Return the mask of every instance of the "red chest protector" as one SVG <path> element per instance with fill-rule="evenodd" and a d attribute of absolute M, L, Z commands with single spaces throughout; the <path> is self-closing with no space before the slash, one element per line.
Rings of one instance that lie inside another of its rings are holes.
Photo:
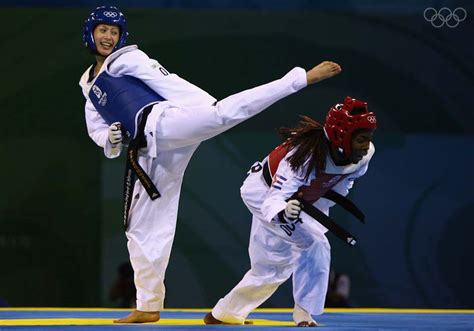
<path fill-rule="evenodd" d="M 310 184 L 309 186 L 301 186 L 296 193 L 303 193 L 302 198 L 308 202 L 313 203 L 322 197 L 333 187 L 342 180 L 353 173 L 343 174 L 334 174 L 320 173 Z M 289 151 L 289 144 L 283 143 L 274 149 L 269 155 L 267 164 L 263 165 L 264 176 L 268 185 L 271 186 L 275 174 L 282 159 L 284 159 Z"/>

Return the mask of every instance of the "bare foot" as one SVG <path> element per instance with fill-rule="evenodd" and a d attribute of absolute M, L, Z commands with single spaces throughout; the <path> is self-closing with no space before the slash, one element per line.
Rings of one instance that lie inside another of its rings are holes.
<path fill-rule="evenodd" d="M 206 325 L 212 325 L 219 324 L 228 325 L 233 323 L 226 323 L 219 320 L 214 317 L 211 313 L 207 313 L 204 318 L 203 320 Z M 244 324 L 247 325 L 253 325 L 253 322 L 251 321 L 244 321 Z"/>
<path fill-rule="evenodd" d="M 303 321 L 299 323 L 298 322 L 297 327 L 316 327 L 319 325 L 314 321 Z"/>
<path fill-rule="evenodd" d="M 123 318 L 116 320 L 112 321 L 115 323 L 140 323 L 155 322 L 159 321 L 160 317 L 160 313 L 159 311 L 155 312 L 147 312 L 136 310 L 132 312 L 127 316 Z"/>
<path fill-rule="evenodd" d="M 307 72 L 307 81 L 308 85 L 316 83 L 328 78 L 330 78 L 338 74 L 342 71 L 341 67 L 337 63 L 329 61 L 324 61 Z"/>

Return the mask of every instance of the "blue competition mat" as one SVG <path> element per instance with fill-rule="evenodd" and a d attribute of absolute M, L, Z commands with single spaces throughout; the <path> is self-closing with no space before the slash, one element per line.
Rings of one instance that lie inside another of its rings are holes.
<path fill-rule="evenodd" d="M 203 324 L 202 319 L 210 309 L 169 309 L 162 311 L 160 322 L 143 324 L 114 324 L 113 320 L 127 315 L 130 310 L 118 309 L 79 309 L 57 308 L 2 308 L 0 312 L 0 330 L 63 330 L 72 331 L 135 330 L 139 331 L 152 330 L 240 330 L 244 329 L 253 330 L 302 330 L 295 326 L 292 320 L 292 309 L 258 309 L 248 317 L 255 324 L 251 325 L 219 325 L 207 326 Z M 344 330 L 348 331 L 371 330 L 457 330 L 474 331 L 474 310 L 425 310 L 403 309 L 326 309 L 324 314 L 316 317 L 320 330 Z"/>

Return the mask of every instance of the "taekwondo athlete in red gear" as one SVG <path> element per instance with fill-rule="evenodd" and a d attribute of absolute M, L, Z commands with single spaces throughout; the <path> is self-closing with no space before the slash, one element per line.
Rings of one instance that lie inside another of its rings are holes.
<path fill-rule="evenodd" d="M 204 317 L 205 324 L 243 324 L 249 313 L 267 300 L 283 282 L 292 276 L 293 284 L 294 309 L 293 318 L 297 326 L 318 326 L 312 315 L 322 314 L 327 290 L 330 267 L 330 245 L 325 235 L 327 228 L 301 210 L 301 204 L 294 196 L 301 196 L 326 215 L 335 203 L 322 197 L 330 189 L 343 196 L 347 195 L 355 180 L 365 174 L 375 149 L 371 141 L 376 125 L 375 113 L 368 111 L 366 103 L 347 96 L 343 104 L 334 105 L 328 113 L 324 127 L 309 117 L 304 117 L 298 128 L 281 128 L 280 133 L 286 141 L 261 162 L 254 163 L 241 189 L 241 195 L 244 202 L 253 215 L 249 246 L 251 268 L 237 285 L 224 297 L 220 299 L 211 312 Z M 267 170 L 271 177 L 264 175 Z"/>
<path fill-rule="evenodd" d="M 130 260 L 134 270 L 137 293 L 137 309 L 126 317 L 115 321 L 119 323 L 136 323 L 157 321 L 164 306 L 165 291 L 164 280 L 175 232 L 181 186 L 185 170 L 191 157 L 201 142 L 227 130 L 262 111 L 277 101 L 309 85 L 337 75 L 342 70 L 338 64 L 328 61 L 324 61 L 307 72 L 297 66 L 280 79 L 230 96 L 218 101 L 206 92 L 175 74 L 169 72 L 157 61 L 149 57 L 135 45 L 124 46 L 128 33 L 127 22 L 123 13 L 113 6 L 100 6 L 89 15 L 84 24 L 83 40 L 97 61 L 85 71 L 80 80 L 80 85 L 86 99 L 85 112 L 88 133 L 97 145 L 103 148 L 106 158 L 117 158 L 124 147 L 123 134 L 132 139 L 127 150 L 128 159 L 124 195 L 129 204 L 124 215 Z M 140 178 L 136 183 L 132 174 Z"/>

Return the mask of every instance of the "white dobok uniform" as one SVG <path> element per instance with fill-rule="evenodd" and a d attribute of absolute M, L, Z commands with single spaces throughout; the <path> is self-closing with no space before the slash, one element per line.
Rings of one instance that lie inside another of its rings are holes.
<path fill-rule="evenodd" d="M 327 290 L 330 265 L 330 245 L 325 235 L 327 231 L 325 227 L 302 211 L 299 217 L 302 221 L 296 221 L 291 224 L 282 224 L 278 219 L 277 214 L 285 209 L 287 201 L 300 187 L 309 185 L 317 177 L 314 170 L 308 179 L 304 180 L 305 169 L 295 174 L 286 159 L 292 154 L 291 150 L 280 162 L 270 189 L 265 180 L 262 171 L 254 172 L 250 171 L 241 188 L 241 197 L 253 216 L 249 245 L 249 252 L 251 267 L 241 280 L 224 298 L 220 299 L 212 311 L 212 315 L 219 320 L 228 323 L 243 323 L 251 311 L 259 306 L 271 296 L 281 284 L 292 275 L 294 300 L 296 305 L 313 315 L 322 314 Z M 355 179 L 365 174 L 370 160 L 375 150 L 374 146 L 371 142 L 368 154 L 358 163 L 345 166 L 336 166 L 330 156 L 327 157 L 325 173 L 347 175 L 331 189 L 345 196 L 353 185 Z M 321 197 L 313 205 L 327 215 L 329 215 L 329 209 L 336 203 Z M 267 162 L 268 157 L 261 162 Z"/>
<path fill-rule="evenodd" d="M 232 95 L 218 102 L 211 95 L 176 75 L 168 73 L 156 60 L 151 59 L 134 45 L 119 49 L 107 57 L 98 75 L 105 70 L 113 77 L 128 75 L 138 78 L 166 100 L 155 104 L 146 122 L 144 133 L 146 137 L 147 147 L 140 150 L 138 160 L 140 165 L 149 176 L 162 196 L 152 201 L 140 182 L 136 180 L 129 215 L 129 226 L 126 232 L 131 263 L 134 270 L 137 293 L 137 309 L 143 311 L 158 311 L 163 309 L 165 293 L 164 280 L 175 232 L 180 191 L 185 169 L 193 153 L 201 142 L 227 130 L 239 123 L 257 114 L 277 101 L 301 89 L 307 85 L 305 69 L 294 68 L 282 78 L 261 86 Z M 104 151 L 106 157 L 114 158 L 120 155 L 122 144 L 113 147 L 108 140 L 108 130 L 109 126 L 95 109 L 89 97 L 89 92 L 95 80 L 90 80 L 90 67 L 81 76 L 80 85 L 86 98 L 85 115 L 89 135 Z"/>

